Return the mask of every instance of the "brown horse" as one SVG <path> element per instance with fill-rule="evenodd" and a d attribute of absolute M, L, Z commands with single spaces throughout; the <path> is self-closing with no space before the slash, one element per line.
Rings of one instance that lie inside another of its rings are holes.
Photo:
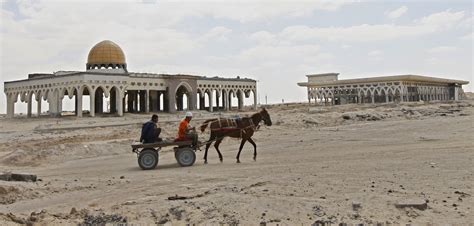
<path fill-rule="evenodd" d="M 215 147 L 218 153 L 220 161 L 223 162 L 223 156 L 219 150 L 219 146 L 222 141 L 225 137 L 240 138 L 242 139 L 237 157 L 237 163 L 240 163 L 239 157 L 244 144 L 248 141 L 253 145 L 254 149 L 254 155 L 253 159 L 256 161 L 257 152 L 257 148 L 255 143 L 251 138 L 260 122 L 263 120 L 265 125 L 270 126 L 272 125 L 271 119 L 268 113 L 264 107 L 260 112 L 254 114 L 250 117 L 245 117 L 238 119 L 226 119 L 228 118 L 214 119 L 206 120 L 200 128 L 203 133 L 209 124 L 211 131 L 210 137 L 206 147 L 205 154 L 204 156 L 205 164 L 207 164 L 207 156 L 208 150 L 213 141 L 215 141 L 214 147 Z"/>

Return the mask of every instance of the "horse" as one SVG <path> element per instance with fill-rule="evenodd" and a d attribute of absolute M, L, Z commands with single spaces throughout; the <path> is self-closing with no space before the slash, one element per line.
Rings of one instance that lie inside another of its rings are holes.
<path fill-rule="evenodd" d="M 204 163 L 207 164 L 207 156 L 208 150 L 213 141 L 215 141 L 214 146 L 218 153 L 220 161 L 223 162 L 223 157 L 219 149 L 220 144 L 225 137 L 240 138 L 242 139 L 237 157 L 237 163 L 240 163 L 239 157 L 244 145 L 247 141 L 253 145 L 254 149 L 254 154 L 253 158 L 256 162 L 257 152 L 257 147 L 255 143 L 251 137 L 252 137 L 260 122 L 263 120 L 265 125 L 269 126 L 273 125 L 270 116 L 264 107 L 261 111 L 256 113 L 249 117 L 245 117 L 238 119 L 227 119 L 229 118 L 212 119 L 206 120 L 200 128 L 201 132 L 204 132 L 209 125 L 211 132 L 209 141 L 207 141 L 204 158 Z"/>

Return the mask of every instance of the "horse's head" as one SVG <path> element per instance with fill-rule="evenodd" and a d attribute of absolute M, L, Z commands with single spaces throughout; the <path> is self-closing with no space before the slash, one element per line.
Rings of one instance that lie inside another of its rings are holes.
<path fill-rule="evenodd" d="M 261 108 L 263 109 L 260 112 L 261 117 L 262 115 L 262 120 L 263 120 L 265 125 L 270 126 L 272 125 L 272 122 L 269 114 L 265 108 Z"/>

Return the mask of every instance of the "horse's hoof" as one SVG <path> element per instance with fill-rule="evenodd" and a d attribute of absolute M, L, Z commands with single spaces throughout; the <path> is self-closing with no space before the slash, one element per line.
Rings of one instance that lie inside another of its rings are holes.
<path fill-rule="evenodd" d="M 204 164 L 208 164 L 207 160 L 206 162 L 205 160 Z"/>
<path fill-rule="evenodd" d="M 240 160 L 237 160 L 236 163 L 240 163 Z"/>
<path fill-rule="evenodd" d="M 256 157 L 254 157 L 253 160 L 256 161 Z"/>
<path fill-rule="evenodd" d="M 223 163 L 223 159 L 220 159 L 220 162 Z"/>

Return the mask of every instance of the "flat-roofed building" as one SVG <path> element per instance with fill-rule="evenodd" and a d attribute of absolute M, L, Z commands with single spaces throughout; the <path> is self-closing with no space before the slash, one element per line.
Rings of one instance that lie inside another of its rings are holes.
<path fill-rule="evenodd" d="M 297 83 L 298 85 L 307 88 L 308 98 L 309 103 L 328 105 L 335 105 L 351 103 L 378 103 L 399 102 L 444 100 L 460 100 L 465 96 L 461 85 L 468 85 L 468 81 L 457 80 L 415 75 L 401 75 L 376 77 L 338 80 L 339 73 L 325 73 L 323 74 L 316 74 L 306 75 L 309 81 Z"/>
<path fill-rule="evenodd" d="M 47 102 L 49 108 L 47 113 L 53 116 L 59 116 L 63 113 L 62 104 L 64 98 L 74 98 L 75 104 L 75 114 L 79 117 L 83 117 L 83 111 L 92 116 L 103 113 L 112 113 L 122 117 L 124 112 L 173 112 L 185 110 L 206 110 L 211 111 L 222 110 L 229 110 L 233 108 L 242 109 L 244 104 L 244 98 L 250 98 L 253 94 L 253 107 L 256 108 L 257 93 L 256 80 L 238 77 L 233 78 L 209 77 L 195 75 L 173 74 L 137 73 L 128 71 L 124 53 L 118 45 L 107 40 L 97 44 L 90 50 L 85 71 L 60 71 L 53 73 L 39 73 L 29 74 L 28 79 L 11 81 L 4 82 L 4 89 L 7 99 L 7 117 L 13 117 L 15 113 L 15 102 L 27 102 L 27 117 L 32 116 L 32 101 L 37 101 L 36 114 L 40 115 L 42 111 L 41 99 Z M 88 111 L 84 111 L 83 100 L 87 100 L 89 104 Z"/>

